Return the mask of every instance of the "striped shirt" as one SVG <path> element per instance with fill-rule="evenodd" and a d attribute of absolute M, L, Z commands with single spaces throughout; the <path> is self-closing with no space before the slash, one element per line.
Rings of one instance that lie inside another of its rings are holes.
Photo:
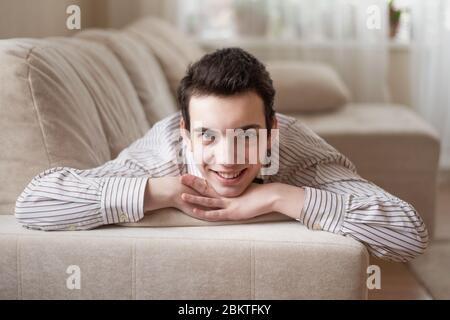
<path fill-rule="evenodd" d="M 353 163 L 297 119 L 277 113 L 279 128 L 278 174 L 259 176 L 263 183 L 279 182 L 304 188 L 304 204 L 296 220 L 312 230 L 322 230 L 351 237 L 363 243 L 373 256 L 396 261 L 408 261 L 424 252 L 428 243 L 427 229 L 421 217 L 412 205 L 398 198 L 358 175 Z M 26 228 L 44 230 L 86 230 L 109 224 L 138 221 L 144 217 L 144 193 L 148 178 L 181 175 L 187 173 L 201 176 L 190 155 L 182 145 L 178 129 L 181 113 L 177 112 L 159 121 L 141 138 L 134 142 L 114 159 L 98 167 L 86 170 L 64 167 L 55 167 L 44 171 L 34 177 L 16 201 L 15 216 Z"/>

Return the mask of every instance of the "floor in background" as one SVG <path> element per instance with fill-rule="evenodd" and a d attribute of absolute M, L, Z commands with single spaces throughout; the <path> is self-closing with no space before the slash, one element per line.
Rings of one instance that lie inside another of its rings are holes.
<path fill-rule="evenodd" d="M 448 172 L 445 179 L 441 179 L 439 184 L 437 198 L 436 217 L 435 238 L 429 246 L 425 254 L 419 257 L 409 264 L 393 263 L 387 262 L 377 259 L 371 259 L 371 264 L 379 265 L 381 269 L 381 290 L 369 290 L 369 299 L 373 300 L 382 299 L 450 299 L 450 181 Z"/>
<path fill-rule="evenodd" d="M 414 274 L 410 269 L 410 267 L 406 264 L 386 261 L 374 258 L 371 258 L 370 263 L 379 266 L 381 271 L 381 289 L 377 289 L 369 290 L 369 300 L 429 300 L 433 298 L 427 289 Z"/>
<path fill-rule="evenodd" d="M 425 254 L 417 258 L 410 266 L 420 280 L 429 291 L 435 299 L 450 299 L 450 178 L 441 182 L 438 189 L 436 215 L 436 231 L 435 238 L 429 246 Z"/>

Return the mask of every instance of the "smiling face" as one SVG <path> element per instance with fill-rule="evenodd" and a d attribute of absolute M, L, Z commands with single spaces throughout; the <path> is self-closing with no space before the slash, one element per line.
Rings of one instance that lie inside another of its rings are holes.
<path fill-rule="evenodd" d="M 183 136 L 194 156 L 199 170 L 211 186 L 221 195 L 227 197 L 236 197 L 243 193 L 257 175 L 261 167 L 259 156 L 251 157 L 259 154 L 258 143 L 260 138 L 271 140 L 268 133 L 266 138 L 258 129 L 266 129 L 263 100 L 255 93 L 251 91 L 242 94 L 227 96 L 217 96 L 213 95 L 203 96 L 192 96 L 189 103 L 190 126 L 188 135 Z M 185 129 L 184 119 L 180 121 L 180 128 Z M 276 128 L 276 118 L 272 128 Z M 241 147 L 238 141 L 242 142 Z"/>

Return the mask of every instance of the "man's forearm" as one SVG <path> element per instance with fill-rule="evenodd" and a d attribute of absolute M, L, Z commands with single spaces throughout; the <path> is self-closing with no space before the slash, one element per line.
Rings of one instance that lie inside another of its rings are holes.
<path fill-rule="evenodd" d="M 281 183 L 270 183 L 269 186 L 272 190 L 271 191 L 275 196 L 272 206 L 273 211 L 279 212 L 295 219 L 298 219 L 304 204 L 304 190 L 303 188 Z"/>

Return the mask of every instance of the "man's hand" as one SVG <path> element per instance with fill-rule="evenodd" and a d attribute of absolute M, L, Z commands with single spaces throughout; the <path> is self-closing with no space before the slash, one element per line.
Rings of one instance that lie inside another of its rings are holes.
<path fill-rule="evenodd" d="M 180 177 L 163 177 L 159 178 L 149 178 L 145 192 L 144 207 L 144 213 L 162 208 L 173 207 L 178 209 L 189 215 L 194 215 L 193 210 L 193 206 L 181 199 L 181 194 L 185 193 L 195 195 L 200 195 L 196 190 L 184 185 L 180 181 Z"/>
<path fill-rule="evenodd" d="M 179 178 L 182 184 L 196 191 L 198 195 L 187 192 L 181 193 L 181 199 L 193 207 L 192 212 L 192 216 L 199 219 L 211 221 L 232 220 L 243 220 L 248 219 L 275 211 L 282 213 L 294 218 L 298 218 L 303 205 L 303 189 L 296 187 L 278 183 L 260 184 L 251 184 L 241 196 L 230 198 L 220 196 L 205 180 L 192 175 L 184 175 Z"/>

